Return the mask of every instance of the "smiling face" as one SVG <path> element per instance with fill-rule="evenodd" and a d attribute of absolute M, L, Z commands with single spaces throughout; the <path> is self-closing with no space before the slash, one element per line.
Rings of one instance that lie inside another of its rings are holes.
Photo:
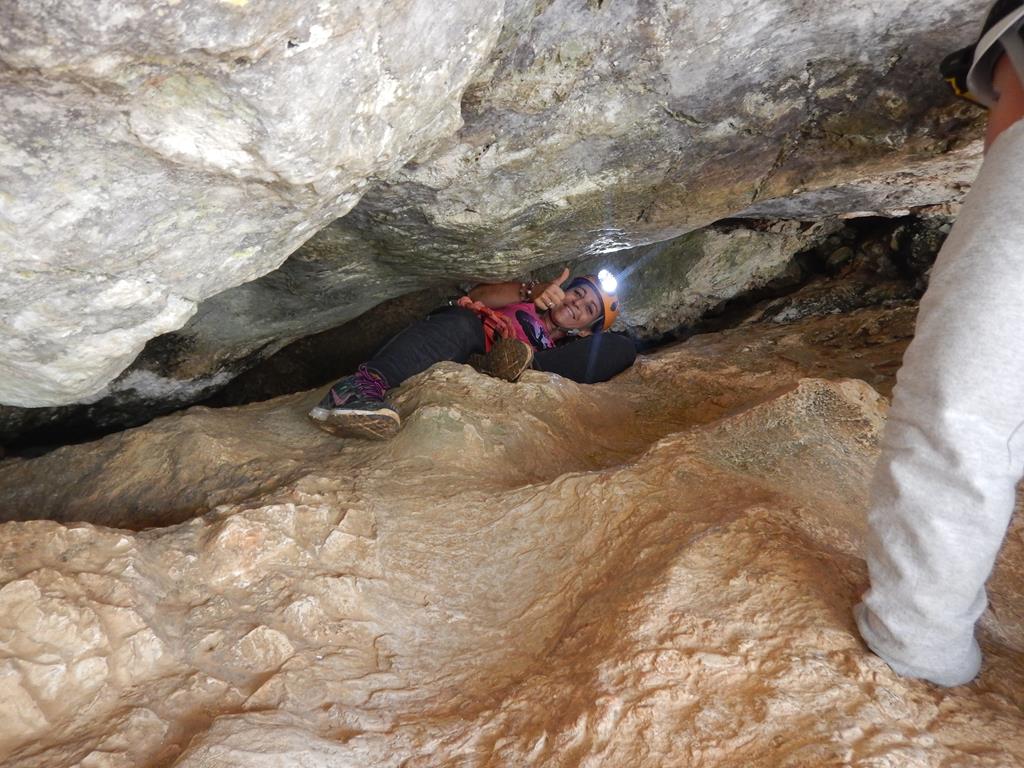
<path fill-rule="evenodd" d="M 580 283 L 565 292 L 565 300 L 550 311 L 550 317 L 556 326 L 566 330 L 574 329 L 587 332 L 601 316 L 603 311 L 603 304 L 596 290 L 588 283 Z"/>

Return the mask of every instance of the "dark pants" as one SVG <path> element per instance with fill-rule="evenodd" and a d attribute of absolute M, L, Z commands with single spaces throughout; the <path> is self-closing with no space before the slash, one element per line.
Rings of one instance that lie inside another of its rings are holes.
<path fill-rule="evenodd" d="M 447 360 L 464 364 L 473 353 L 484 353 L 485 343 L 482 320 L 474 311 L 460 307 L 442 307 L 397 334 L 366 363 L 367 367 L 383 376 L 390 387 L 398 386 L 408 378 L 425 370 L 435 363 Z M 533 367 L 538 370 L 557 374 L 581 383 L 604 382 L 632 365 L 636 356 L 635 345 L 627 336 L 614 333 L 602 333 L 562 343 L 552 349 L 535 351 Z"/>
<path fill-rule="evenodd" d="M 446 361 L 465 363 L 472 354 L 485 352 L 485 339 L 482 322 L 479 316 L 471 310 L 461 307 L 442 307 L 401 331 L 388 342 L 366 363 L 366 367 L 380 374 L 390 387 L 396 387 L 410 377 L 425 370 L 437 362 Z"/>
<path fill-rule="evenodd" d="M 557 374 L 580 383 L 594 383 L 606 381 L 631 366 L 636 359 L 636 347 L 632 340 L 623 334 L 603 332 L 566 342 L 552 349 L 535 351 L 533 369 Z"/>

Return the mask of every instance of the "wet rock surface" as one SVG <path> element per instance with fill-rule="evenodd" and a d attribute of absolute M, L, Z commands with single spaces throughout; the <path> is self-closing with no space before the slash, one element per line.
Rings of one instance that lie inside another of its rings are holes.
<path fill-rule="evenodd" d="M 1021 568 L 1024 546 L 1015 524 L 990 585 L 993 601 L 980 630 L 987 662 L 978 681 L 949 691 L 897 677 L 859 642 L 849 610 L 867 584 L 860 552 L 867 488 L 886 411 L 884 393 L 912 330 L 913 306 L 707 334 L 638 360 L 634 368 L 605 385 L 583 386 L 533 371 L 515 386 L 445 363 L 412 380 L 396 394 L 405 428 L 389 443 L 338 442 L 303 419 L 318 391 L 232 409 L 191 409 L 138 429 L 35 459 L 0 462 L 4 517 L 54 518 L 0 525 L 0 755 L 5 766 L 303 766 L 578 765 L 683 766 L 938 765 L 1005 766 L 1024 762 Z M 138 533 L 79 521 L 134 526 L 179 523 Z M 246 487 L 244 474 L 273 484 Z"/>

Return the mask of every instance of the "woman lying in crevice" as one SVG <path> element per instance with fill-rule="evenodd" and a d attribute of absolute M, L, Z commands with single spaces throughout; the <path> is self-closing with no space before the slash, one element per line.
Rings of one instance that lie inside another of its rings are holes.
<path fill-rule="evenodd" d="M 393 436 L 400 428 L 400 415 L 386 402 L 387 391 L 441 360 L 467 364 L 473 358 L 478 369 L 513 382 L 528 368 L 554 373 L 584 384 L 605 381 L 632 365 L 636 355 L 634 343 L 624 335 L 605 333 L 618 315 L 619 305 L 614 278 L 606 272 L 574 278 L 563 288 L 570 275 L 568 268 L 552 283 L 512 282 L 478 285 L 467 296 L 443 306 L 396 335 L 353 374 L 337 382 L 309 415 L 316 425 L 338 436 L 381 439 Z"/>

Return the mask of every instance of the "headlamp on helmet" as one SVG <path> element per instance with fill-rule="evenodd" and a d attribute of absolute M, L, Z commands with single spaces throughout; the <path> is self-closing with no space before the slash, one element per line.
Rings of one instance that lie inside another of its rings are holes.
<path fill-rule="evenodd" d="M 619 307 L 620 303 L 616 293 L 618 286 L 617 278 L 607 269 L 602 269 L 596 275 L 588 275 L 575 278 L 567 285 L 566 292 L 576 286 L 583 284 L 589 285 L 597 294 L 601 300 L 602 308 L 602 313 L 590 328 L 594 333 L 606 330 L 612 326 L 619 313 Z"/>
<path fill-rule="evenodd" d="M 602 290 L 610 294 L 614 294 L 618 285 L 616 277 L 607 269 L 603 269 L 598 272 L 597 279 Z"/>

